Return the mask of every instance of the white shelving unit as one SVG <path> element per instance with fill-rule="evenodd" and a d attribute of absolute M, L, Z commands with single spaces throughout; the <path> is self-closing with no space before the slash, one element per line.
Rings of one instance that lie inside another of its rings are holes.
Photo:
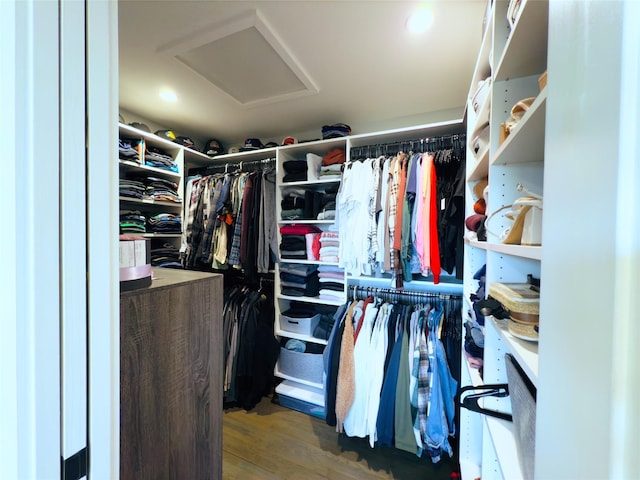
<path fill-rule="evenodd" d="M 280 231 L 280 227 L 291 225 L 305 225 L 314 226 L 323 231 L 331 231 L 335 220 L 320 220 L 312 218 L 289 220 L 283 219 L 281 202 L 287 192 L 293 189 L 316 192 L 337 191 L 340 184 L 340 178 L 312 179 L 301 181 L 283 181 L 286 174 L 284 164 L 289 161 L 306 161 L 309 153 L 322 156 L 331 150 L 338 148 L 344 150 L 346 155 L 347 141 L 344 137 L 279 147 L 277 155 L 276 200 L 276 216 L 278 223 L 278 244 L 280 245 L 283 237 Z M 312 332 L 308 335 L 286 330 L 286 322 L 282 322 L 282 315 L 293 303 L 304 304 L 313 310 L 324 306 L 337 308 L 346 301 L 346 287 L 337 300 L 330 300 L 306 296 L 300 297 L 283 294 L 280 277 L 280 263 L 310 265 L 328 265 L 337 266 L 337 263 L 312 260 L 280 258 L 280 262 L 276 265 L 275 282 L 275 335 L 281 339 L 296 339 L 316 345 L 327 346 L 327 340 L 314 337 Z M 275 373 L 282 381 L 276 388 L 276 392 L 282 397 L 305 403 L 309 411 L 318 410 L 324 411 L 324 388 L 322 382 L 314 381 L 303 368 L 292 368 L 298 374 L 292 375 L 284 371 L 282 356 L 276 364 Z M 302 354 L 311 356 L 315 365 L 323 360 L 320 354 Z"/>
<path fill-rule="evenodd" d="M 336 147 L 344 148 L 349 160 L 351 148 L 407 141 L 460 133 L 464 133 L 464 125 L 462 119 L 453 121 L 351 136 L 287 146 L 277 148 L 277 218 L 281 214 L 280 203 L 282 190 L 291 187 L 296 187 L 321 189 L 325 185 L 336 181 L 318 180 L 282 183 L 284 175 L 282 166 L 285 161 L 294 159 L 305 160 L 307 152 L 321 155 Z M 278 393 L 318 407 L 324 407 L 324 396 L 323 385 L 304 380 L 306 379 L 283 374 L 277 365 L 275 374 L 284 379 L 275 390 Z M 276 279 L 275 283 L 276 295 L 276 317 L 275 334 L 279 337 L 294 338 L 326 346 L 327 341 L 283 330 L 279 320 L 280 313 L 287 308 L 290 301 L 300 301 L 313 305 L 328 305 L 337 307 L 345 303 L 347 295 L 346 288 L 343 297 L 340 301 L 328 301 L 310 297 L 294 297 L 280 294 L 278 266 L 276 269 Z M 423 291 L 457 294 L 462 292 L 462 284 L 442 271 L 441 281 L 437 286 L 427 279 L 404 282 L 404 289 L 418 292 Z M 362 276 L 354 277 L 347 274 L 345 285 L 353 285 L 386 288 L 391 287 L 391 278 L 386 276 L 376 277 Z M 313 224 L 324 230 L 330 228 L 334 221 L 302 220 L 280 220 L 279 226 L 293 224 Z M 289 263 L 320 264 L 320 262 L 307 260 L 281 260 Z"/>
<path fill-rule="evenodd" d="M 249 162 L 270 158 L 276 158 L 276 217 L 278 221 L 278 227 L 297 224 L 316 226 L 322 230 L 329 230 L 335 221 L 310 219 L 298 220 L 281 220 L 281 203 L 283 190 L 289 188 L 301 188 L 315 190 L 321 190 L 330 185 L 339 185 L 340 179 L 325 179 L 289 182 L 283 183 L 284 174 L 283 163 L 289 160 L 306 160 L 306 153 L 312 153 L 322 156 L 331 149 L 338 148 L 344 149 L 348 160 L 351 148 L 437 137 L 465 132 L 463 118 L 451 121 L 344 137 L 216 156 L 211 158 L 197 152 L 184 152 L 185 176 L 192 167 L 205 167 L 215 165 L 223 165 L 235 168 L 243 162 Z M 292 338 L 322 346 L 327 345 L 326 340 L 285 330 L 280 319 L 281 313 L 290 307 L 291 302 L 300 302 L 313 306 L 339 307 L 347 301 L 347 287 L 339 300 L 326 300 L 315 297 L 301 297 L 282 294 L 279 277 L 279 267 L 277 263 L 274 274 L 275 314 L 274 334 L 279 338 Z M 283 380 L 276 389 L 277 393 L 308 404 L 315 413 L 324 408 L 324 392 L 322 383 L 310 381 L 302 376 L 293 376 L 283 372 L 278 362 L 274 374 Z M 462 286 L 460 281 L 442 272 L 440 284 L 435 285 L 427 279 L 403 283 L 406 290 L 461 294 Z M 345 276 L 345 285 L 353 285 L 389 288 L 391 279 L 386 277 Z M 338 263 L 323 263 L 315 260 L 293 259 L 280 259 L 288 263 L 338 266 Z M 278 231 L 278 244 L 282 237 Z M 489 114 L 488 107 L 485 114 Z"/>
<path fill-rule="evenodd" d="M 487 215 L 525 195 L 515 189 L 519 183 L 532 192 L 542 195 L 543 191 L 547 88 L 540 90 L 538 79 L 547 67 L 548 1 L 522 0 L 516 20 L 510 30 L 507 18 L 508 0 L 494 0 L 488 13 L 489 17 L 470 90 L 469 99 L 473 96 L 479 81 L 491 76 L 491 88 L 485 103 L 475 112 L 470 99 L 467 108 L 469 138 L 489 122 L 489 147 L 467 164 L 467 215 L 471 215 L 476 198 L 472 189 L 477 182 L 487 180 L 489 185 L 487 205 Z M 462 409 L 461 418 L 460 460 L 463 479 L 514 479 L 523 478 L 512 423 Z M 486 292 L 493 282 L 526 282 L 528 273 L 540 278 L 543 246 L 504 245 L 497 236 L 511 224 L 498 214 L 490 220 L 487 230 L 487 241 L 465 240 L 464 292 L 466 297 L 476 291 L 477 283 L 472 277 L 476 271 L 486 264 Z M 505 353 L 511 353 L 534 384 L 538 385 L 538 343 L 519 339 L 509 333 L 506 321 L 485 316 L 483 374 L 482 378 L 471 368 L 463 354 L 463 385 L 507 383 Z M 501 143 L 501 124 L 509 119 L 512 107 L 519 101 L 530 97 L 536 97 L 525 114 Z M 483 400 L 483 407 L 511 413 L 510 397 L 502 398 L 488 397 Z M 473 151 L 469 150 L 466 158 L 473 159 Z"/>
<path fill-rule="evenodd" d="M 120 178 L 133 177 L 153 177 L 167 180 L 176 184 L 178 196 L 182 199 L 184 184 L 183 180 L 184 166 L 184 160 L 190 150 L 180 145 L 145 131 L 123 124 L 119 124 L 119 135 L 121 139 L 141 142 L 141 146 L 138 161 L 123 159 L 118 159 Z M 169 213 L 183 218 L 183 202 L 163 201 L 148 199 L 140 199 L 124 196 L 119 196 L 120 210 L 140 211 L 143 215 L 148 216 L 164 213 Z M 144 150 L 148 147 L 155 147 L 171 157 L 177 166 L 177 171 L 146 165 L 144 161 Z M 142 234 L 135 234 L 152 240 L 152 250 L 156 244 L 162 245 L 167 242 L 179 250 L 180 245 L 181 233 L 171 233 L 167 234 L 146 232 Z"/>

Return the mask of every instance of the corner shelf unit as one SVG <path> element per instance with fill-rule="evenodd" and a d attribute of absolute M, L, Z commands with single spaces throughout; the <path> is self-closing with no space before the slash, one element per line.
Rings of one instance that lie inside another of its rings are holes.
<path fill-rule="evenodd" d="M 331 231 L 336 220 L 311 218 L 283 219 L 282 201 L 289 192 L 325 192 L 339 189 L 341 177 L 319 178 L 312 177 L 307 180 L 285 181 L 286 173 L 285 169 L 286 163 L 292 161 L 307 162 L 307 153 L 322 156 L 333 149 L 347 150 L 347 140 L 343 137 L 327 140 L 310 142 L 279 147 L 277 152 L 276 193 L 276 209 L 278 245 L 281 245 L 283 238 L 280 228 L 293 225 L 311 226 L 323 232 Z M 285 355 L 284 348 L 280 348 L 282 353 L 276 365 L 275 375 L 283 380 L 275 388 L 279 396 L 308 404 L 308 409 L 324 413 L 324 389 L 321 375 L 315 374 L 322 369 L 322 354 L 301 353 L 293 360 Z M 298 297 L 282 293 L 281 267 L 283 263 L 297 265 L 338 266 L 337 262 L 327 262 L 311 259 L 287 259 L 280 256 L 280 261 L 276 264 L 275 283 L 275 320 L 274 333 L 283 343 L 289 339 L 296 339 L 323 348 L 328 344 L 327 340 L 314 337 L 312 331 L 305 334 L 288 330 L 282 316 L 293 304 L 302 305 L 317 312 L 327 308 L 336 309 L 346 301 L 346 285 L 342 292 L 337 292 L 335 299 L 324 299 L 319 296 L 306 296 Z M 312 366 L 308 369 L 302 367 L 308 363 Z M 299 362 L 300 368 L 291 362 Z"/>
<path fill-rule="evenodd" d="M 118 159 L 120 179 L 129 178 L 156 178 L 170 181 L 177 186 L 176 190 L 179 201 L 170 201 L 145 198 L 137 198 L 119 195 L 120 211 L 140 211 L 145 217 L 165 213 L 184 218 L 184 164 L 198 158 L 202 160 L 210 158 L 205 155 L 151 133 L 123 124 L 119 124 L 119 135 L 121 139 L 136 145 L 139 157 L 135 160 L 123 158 Z M 149 232 L 132 234 L 151 239 L 152 250 L 156 247 L 162 247 L 167 243 L 179 251 L 181 244 L 182 228 L 178 233 L 157 233 Z M 145 164 L 146 151 L 149 146 L 169 156 L 175 165 L 175 169 L 157 167 Z"/>
<path fill-rule="evenodd" d="M 475 134 L 489 122 L 488 150 L 479 156 L 468 150 L 467 159 L 474 159 L 467 164 L 466 215 L 474 214 L 474 186 L 481 181 L 488 181 L 487 215 L 523 196 L 516 188 L 519 183 L 532 192 L 542 195 L 543 191 L 547 88 L 540 88 L 539 77 L 546 71 L 548 32 L 548 0 L 522 0 L 515 20 L 510 28 L 507 16 L 510 2 L 506 0 L 493 0 L 488 11 L 487 27 L 477 61 L 467 104 L 468 121 L 467 126 L 468 136 Z M 512 422 L 501 420 L 461 408 L 460 462 L 463 479 L 502 479 L 523 478 Z M 511 282 L 526 283 L 528 273 L 539 278 L 543 259 L 543 246 L 504 245 L 495 234 L 509 227 L 510 223 L 498 215 L 491 219 L 486 241 L 465 239 L 464 295 L 466 300 L 463 320 L 474 321 L 473 309 L 469 297 L 478 287 L 473 274 L 486 264 L 486 291 L 493 282 Z M 504 321 L 485 316 L 483 372 L 482 379 L 477 369 L 472 369 L 463 353 L 462 386 L 507 383 L 505 353 L 511 353 L 534 385 L 538 386 L 538 343 L 522 340 L 511 335 Z M 512 108 L 519 100 L 535 96 L 531 105 L 506 138 L 501 140 L 501 124 L 509 119 Z M 471 101 L 479 81 L 491 76 L 491 87 L 484 105 L 476 111 Z M 510 398 L 484 398 L 484 407 L 511 413 Z M 548 319 L 540 318 L 541 326 Z M 490 104 L 489 113 L 483 109 Z"/>
<path fill-rule="evenodd" d="M 321 189 L 328 184 L 336 183 L 336 180 L 319 180 L 299 181 L 284 183 L 283 165 L 287 160 L 305 160 L 307 152 L 321 155 L 336 147 L 346 150 L 346 160 L 350 159 L 351 148 L 409 141 L 417 139 L 464 133 L 464 125 L 461 119 L 449 122 L 444 122 L 372 133 L 286 146 L 277 148 L 277 217 L 280 219 L 282 192 L 289 188 L 295 187 L 311 189 Z M 292 301 L 301 301 L 311 305 L 325 305 L 338 307 L 346 302 L 348 287 L 352 285 L 388 288 L 391 284 L 391 277 L 383 275 L 378 277 L 345 275 L 345 289 L 340 300 L 330 301 L 312 297 L 294 297 L 280 294 L 279 275 L 279 266 L 276 266 L 276 278 L 275 282 L 276 294 L 276 318 L 275 333 L 278 337 L 293 338 L 325 346 L 328 342 L 311 336 L 297 334 L 283 329 L 280 319 L 282 313 Z M 310 382 L 304 378 L 288 375 L 282 372 L 278 363 L 275 373 L 283 380 L 276 389 L 277 393 L 311 405 L 312 409 L 324 409 L 324 386 L 317 382 Z M 459 280 L 448 276 L 443 271 L 440 284 L 435 285 L 426 278 L 403 283 L 406 290 L 461 294 L 462 286 Z M 279 226 L 293 224 L 314 225 L 324 231 L 331 229 L 334 221 L 314 220 L 279 220 Z M 283 262 L 320 265 L 325 263 L 311 260 L 281 260 Z M 326 263 L 337 267 L 338 263 Z"/>

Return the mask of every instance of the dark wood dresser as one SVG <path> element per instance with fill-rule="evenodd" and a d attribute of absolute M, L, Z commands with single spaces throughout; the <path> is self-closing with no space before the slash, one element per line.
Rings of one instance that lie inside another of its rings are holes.
<path fill-rule="evenodd" d="M 121 293 L 120 300 L 120 409 L 120 474 L 122 480 L 181 479 L 198 480 L 222 478 L 223 350 L 222 330 L 223 280 L 222 275 L 170 269 L 154 269 L 154 279 L 150 287 Z"/>

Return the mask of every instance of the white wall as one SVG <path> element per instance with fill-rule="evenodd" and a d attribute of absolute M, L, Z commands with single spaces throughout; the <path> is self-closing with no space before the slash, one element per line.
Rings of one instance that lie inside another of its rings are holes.
<path fill-rule="evenodd" d="M 631 61 L 637 67 L 637 33 L 638 17 L 625 21 L 625 9 L 629 10 L 634 1 L 615 1 L 551 0 L 549 15 L 548 94 L 546 126 L 544 197 L 544 211 L 541 316 L 550 320 L 541 326 L 536 457 L 536 478 L 595 479 L 638 477 L 638 430 L 637 397 L 640 385 L 637 363 L 638 319 L 638 236 L 638 208 L 629 216 L 626 201 L 637 206 L 638 164 L 637 129 L 622 139 L 624 112 L 629 109 L 636 111 L 631 116 L 637 125 L 639 104 L 629 102 L 628 93 L 638 91 L 637 69 L 632 77 L 625 98 L 621 98 L 623 74 Z M 636 42 L 635 54 L 622 54 L 623 49 Z M 631 193 L 631 198 L 623 198 L 617 192 Z M 623 265 L 636 269 L 633 276 Z M 634 451 L 626 451 L 625 441 Z M 637 168 L 627 170 L 630 163 Z"/>
<path fill-rule="evenodd" d="M 17 280 L 18 263 L 15 255 L 7 255 L 2 264 L 3 285 L 0 291 L 0 301 L 3 306 L 2 323 L 2 335 L 0 335 L 0 383 L 3 389 L 0 399 L 0 444 L 0 464 L 8 478 L 17 478 L 20 463 L 18 441 L 18 400 L 17 313 L 20 307 L 17 301 Z M 4 132 L 4 141 L 0 143 L 0 158 L 2 159 L 5 178 L 15 180 L 5 182 L 4 195 L 4 218 L 3 227 L 7 233 L 0 235 L 0 250 L 6 252 L 15 252 L 18 236 L 9 232 L 17 232 L 19 211 L 16 203 L 17 177 L 18 162 L 16 157 L 17 145 L 15 117 L 16 103 L 16 53 L 13 47 L 16 43 L 16 11 L 14 3 L 7 3 L 0 18 L 0 44 L 5 46 L 0 49 L 0 69 L 3 73 L 0 77 L 0 87 L 4 94 L 0 96 L 0 130 Z"/>
<path fill-rule="evenodd" d="M 73 454 L 81 445 L 87 423 L 91 453 L 90 478 L 110 480 L 119 477 L 119 332 L 117 260 L 117 162 L 112 161 L 117 157 L 117 2 L 87 0 L 87 22 L 89 135 L 85 146 L 84 71 L 84 14 L 79 3 L 31 0 L 3 1 L 0 19 L 0 88 L 0 129 L 3 133 L 0 151 L 3 169 L 3 217 L 0 249 L 5 253 L 2 264 L 0 359 L 0 462 L 2 479 L 60 479 L 60 456 Z M 69 431 L 61 436 L 61 325 L 69 325 L 71 320 L 79 322 L 79 337 L 65 337 L 64 344 L 83 342 L 82 325 L 88 326 L 91 353 L 89 418 L 66 400 L 79 400 L 78 385 L 65 385 L 65 414 Z M 86 145 L 89 157 L 87 185 L 89 208 L 89 272 L 83 266 L 85 253 L 82 249 L 84 207 L 74 195 L 84 191 L 84 175 L 76 170 L 83 168 Z M 73 31 L 59 32 L 59 17 L 76 23 Z M 89 300 L 88 318 L 81 307 Z M 64 69 L 59 76 L 59 59 Z"/>
<path fill-rule="evenodd" d="M 4 254 L 1 296 L 3 332 L 0 336 L 0 361 L 2 393 L 0 397 L 0 462 L 3 478 L 60 479 L 60 453 L 59 248 L 59 227 L 58 180 L 59 176 L 58 43 L 58 2 L 23 1 L 3 2 L 0 23 L 2 46 L 0 55 L 2 91 L 0 106 L 3 140 L 0 144 L 4 177 L 3 200 L 3 230 L 1 247 Z"/>

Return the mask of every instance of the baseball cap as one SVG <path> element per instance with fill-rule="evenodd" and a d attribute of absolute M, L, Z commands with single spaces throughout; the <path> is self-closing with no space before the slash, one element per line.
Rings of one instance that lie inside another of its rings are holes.
<path fill-rule="evenodd" d="M 244 145 L 239 151 L 243 151 L 256 150 L 264 148 L 264 147 L 260 140 L 256 138 L 247 138 Z"/>
<path fill-rule="evenodd" d="M 179 136 L 173 141 L 176 143 L 194 150 L 199 151 L 199 149 L 195 144 L 189 137 L 183 136 Z"/>
<path fill-rule="evenodd" d="M 157 130 L 156 132 L 155 130 L 154 134 L 170 141 L 172 141 L 176 140 L 176 136 L 174 132 L 171 130 Z"/>
<path fill-rule="evenodd" d="M 269 142 L 264 145 L 264 148 L 273 148 L 278 146 L 276 142 Z"/>
<path fill-rule="evenodd" d="M 299 141 L 295 138 L 290 136 L 286 136 L 282 141 L 282 145 L 286 145 L 297 144 L 298 142 Z"/>
<path fill-rule="evenodd" d="M 150 133 L 151 132 L 149 128 L 146 124 L 139 122 L 131 122 L 129 125 L 134 128 Z"/>
<path fill-rule="evenodd" d="M 219 155 L 224 153 L 224 149 L 220 141 L 214 138 L 210 138 L 205 144 L 203 150 L 206 155 L 211 156 Z"/>
<path fill-rule="evenodd" d="M 230 147 L 228 153 L 231 154 L 239 153 L 241 151 L 241 147 L 237 145 L 234 145 Z"/>

